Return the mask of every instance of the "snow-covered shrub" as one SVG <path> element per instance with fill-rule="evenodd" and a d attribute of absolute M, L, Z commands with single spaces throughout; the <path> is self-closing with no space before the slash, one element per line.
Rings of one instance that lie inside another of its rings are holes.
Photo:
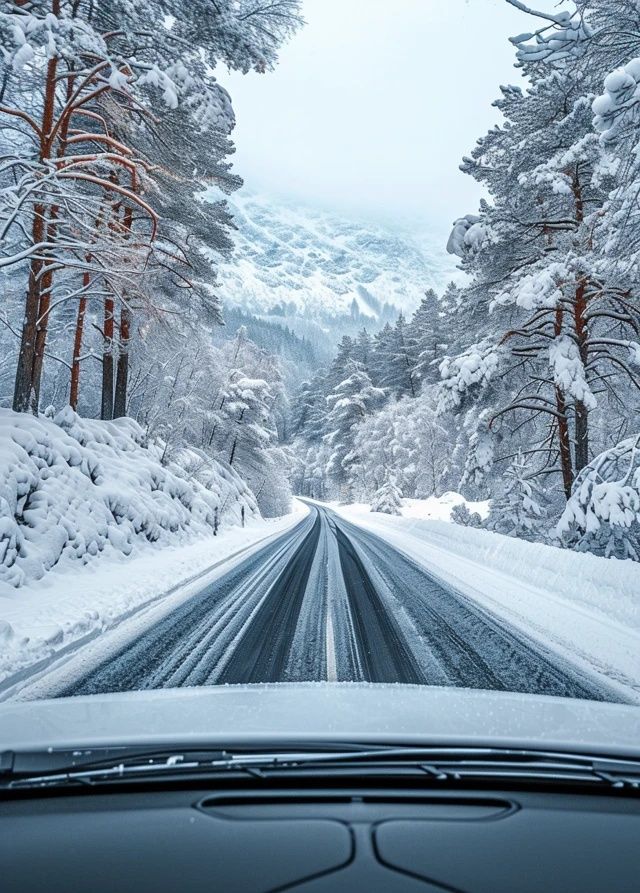
<path fill-rule="evenodd" d="M 371 511 L 392 515 L 402 515 L 402 492 L 393 481 L 390 477 L 375 493 L 371 505 Z"/>
<path fill-rule="evenodd" d="M 454 506 L 451 511 L 451 521 L 462 526 L 478 528 L 482 527 L 482 519 L 479 513 L 470 511 L 466 503 L 462 502 Z"/>
<path fill-rule="evenodd" d="M 78 560 L 86 563 L 105 551 L 128 555 L 142 543 L 169 544 L 212 533 L 217 519 L 221 526 L 237 523 L 243 506 L 247 517 L 259 515 L 254 497 L 235 472 L 187 450 L 183 455 L 184 468 L 175 462 L 164 465 L 160 462 L 161 447 L 146 446 L 143 430 L 133 420 L 125 418 L 110 422 L 82 419 L 67 407 L 50 420 L 0 409 L 0 580 L 17 587 L 40 577 L 61 562 Z"/>
<path fill-rule="evenodd" d="M 573 486 L 572 495 L 560 520 L 557 531 L 565 543 L 580 551 L 586 551 L 607 557 L 640 559 L 640 435 L 623 440 L 615 447 L 604 452 L 594 459 L 578 476 Z"/>
<path fill-rule="evenodd" d="M 492 502 L 490 512 L 485 525 L 489 530 L 522 539 L 537 540 L 544 538 L 546 530 L 546 511 L 542 504 L 543 499 L 541 491 L 535 479 L 527 476 L 527 463 L 520 453 L 506 471 L 502 491 Z"/>

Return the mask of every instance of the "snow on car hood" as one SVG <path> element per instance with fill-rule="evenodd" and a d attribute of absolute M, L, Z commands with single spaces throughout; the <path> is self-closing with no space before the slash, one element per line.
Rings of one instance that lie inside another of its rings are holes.
<path fill-rule="evenodd" d="M 10 702 L 0 705 L 0 750 L 13 750 L 125 744 L 234 744 L 350 740 L 393 744 L 513 746 L 640 756 L 640 707 L 521 694 L 416 686 L 351 683 L 298 683 L 170 689 L 25 702 Z"/>

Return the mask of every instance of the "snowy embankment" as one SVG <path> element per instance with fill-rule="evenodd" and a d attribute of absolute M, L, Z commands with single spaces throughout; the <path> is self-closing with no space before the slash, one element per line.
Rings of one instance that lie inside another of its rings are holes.
<path fill-rule="evenodd" d="M 213 566 L 299 521 L 299 514 L 268 522 L 261 518 L 251 492 L 231 469 L 186 450 L 179 457 L 179 463 L 161 464 L 158 448 L 145 446 L 142 430 L 130 418 L 109 422 L 82 419 L 67 409 L 51 421 L 0 409 L 0 682 L 104 631 Z M 247 526 L 240 528 L 243 507 Z M 216 520 L 220 528 L 214 538 Z"/>
<path fill-rule="evenodd" d="M 414 504 L 407 509 L 415 517 L 398 517 L 371 513 L 365 505 L 334 507 L 342 516 L 375 533 L 460 593 L 549 648 L 589 671 L 603 676 L 624 695 L 640 702 L 640 567 L 636 562 L 600 558 L 440 521 L 419 519 L 420 507 Z"/>

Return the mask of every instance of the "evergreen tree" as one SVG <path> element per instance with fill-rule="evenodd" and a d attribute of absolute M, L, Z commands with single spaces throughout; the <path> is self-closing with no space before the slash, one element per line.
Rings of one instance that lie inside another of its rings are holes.
<path fill-rule="evenodd" d="M 303 382 L 293 400 L 293 408 L 291 420 L 291 437 L 303 436 L 308 443 L 320 442 L 323 435 L 326 407 L 326 401 L 323 391 L 324 378 L 320 372 L 312 380 Z"/>
<path fill-rule="evenodd" d="M 355 342 L 353 350 L 353 359 L 360 364 L 365 371 L 370 375 L 372 374 L 371 365 L 372 360 L 373 340 L 366 329 L 362 329 L 359 333 Z"/>
<path fill-rule="evenodd" d="M 558 534 L 566 544 L 580 551 L 587 551 L 606 557 L 640 560 L 640 435 L 626 439 L 597 457 L 582 471 L 575 483 L 573 493 L 558 525 Z"/>
<path fill-rule="evenodd" d="M 412 329 L 407 324 L 403 314 L 399 314 L 394 327 L 387 323 L 375 338 L 374 364 L 376 380 L 380 386 L 388 389 L 391 394 L 397 398 L 407 395 L 413 397 L 417 396 L 419 388 L 417 369 L 418 361 L 416 341 Z"/>
<path fill-rule="evenodd" d="M 417 380 L 421 382 L 434 383 L 439 380 L 439 362 L 442 358 L 444 346 L 443 341 L 443 325 L 441 317 L 441 310 L 439 298 L 433 289 L 428 289 L 424 295 L 408 326 L 408 335 L 409 341 L 412 346 Z"/>
<path fill-rule="evenodd" d="M 463 268 L 474 277 L 462 304 L 463 331 L 474 333 L 474 342 L 443 359 L 442 407 L 463 413 L 470 431 L 474 413 L 480 426 L 483 451 L 498 451 L 524 447 L 535 457 L 538 473 L 556 475 L 567 500 L 577 473 L 587 464 L 612 408 L 623 411 L 619 392 L 631 393 L 640 383 L 628 359 L 640 324 L 640 313 L 606 265 L 604 242 L 601 259 L 594 253 L 614 175 L 592 126 L 591 96 L 599 74 L 591 62 L 592 31 L 586 17 L 567 13 L 539 16 L 545 22 L 538 34 L 514 37 L 520 64 L 528 78 L 529 88 L 504 87 L 498 105 L 507 123 L 488 132 L 462 167 L 489 190 L 492 203 L 483 202 L 478 217 L 458 221 L 450 247 L 463 255 Z"/>
<path fill-rule="evenodd" d="M 350 490 L 350 470 L 357 460 L 357 456 L 353 452 L 354 440 L 357 427 L 369 413 L 379 406 L 384 398 L 384 392 L 373 385 L 368 375 L 352 361 L 346 370 L 348 375 L 327 398 L 326 434 L 324 440 L 329 450 L 327 472 L 338 487 L 342 498 L 348 497 Z"/>
<path fill-rule="evenodd" d="M 526 462 L 520 453 L 514 460 L 505 473 L 502 492 L 492 500 L 490 512 L 486 524 L 487 528 L 496 532 L 523 539 L 540 539 L 544 534 L 546 523 L 546 512 L 543 506 L 543 494 L 535 479 L 529 476 Z"/>
<path fill-rule="evenodd" d="M 373 497 L 371 504 L 371 512 L 377 512 L 396 516 L 402 514 L 402 493 L 390 476 L 388 477 L 384 484 L 377 490 Z"/>

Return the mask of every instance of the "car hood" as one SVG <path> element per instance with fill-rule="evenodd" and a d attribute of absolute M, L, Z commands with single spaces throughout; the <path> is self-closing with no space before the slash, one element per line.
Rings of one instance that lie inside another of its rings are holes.
<path fill-rule="evenodd" d="M 372 743 L 527 747 L 640 757 L 640 707 L 510 693 L 416 686 L 349 683 L 267 684 L 170 689 L 0 704 L 0 751 L 124 744 L 225 745 L 353 741 Z"/>

